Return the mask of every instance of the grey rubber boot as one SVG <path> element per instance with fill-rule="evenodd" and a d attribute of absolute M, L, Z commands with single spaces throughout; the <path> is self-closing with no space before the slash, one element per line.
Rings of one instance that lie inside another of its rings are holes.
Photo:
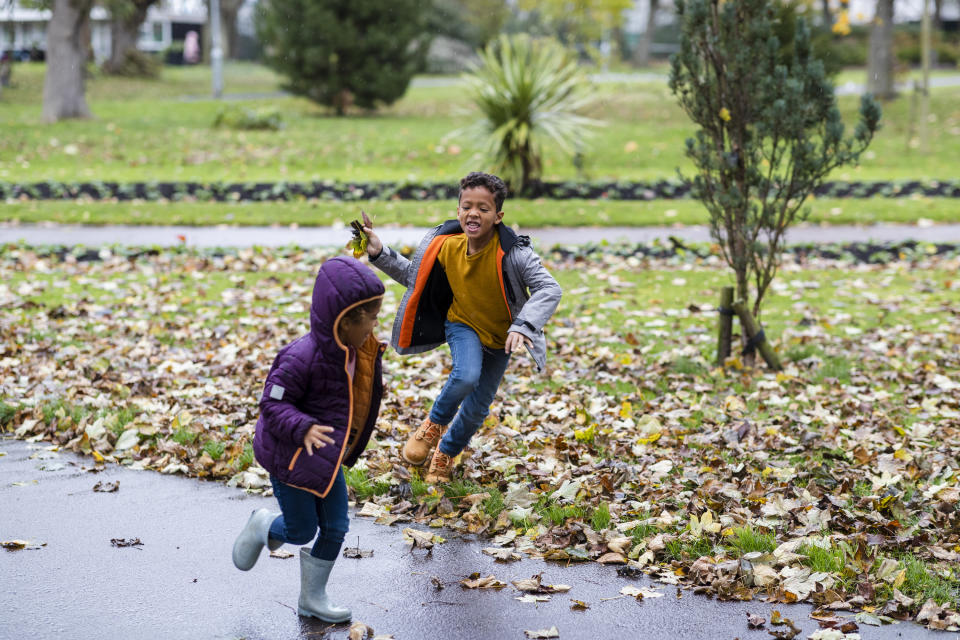
<path fill-rule="evenodd" d="M 335 561 L 329 561 L 311 556 L 307 548 L 301 548 L 300 555 L 301 579 L 301 588 L 298 606 L 298 614 L 302 616 L 314 617 L 326 622 L 337 623 L 349 621 L 352 615 L 350 610 L 332 605 L 326 593 L 326 585 Z"/>
<path fill-rule="evenodd" d="M 265 509 L 254 510 L 247 523 L 235 541 L 232 554 L 233 562 L 238 569 L 245 571 L 249 570 L 256 564 L 263 546 L 267 545 L 270 550 L 274 550 L 282 546 L 283 542 L 269 539 L 269 529 L 274 519 L 281 514 Z"/>

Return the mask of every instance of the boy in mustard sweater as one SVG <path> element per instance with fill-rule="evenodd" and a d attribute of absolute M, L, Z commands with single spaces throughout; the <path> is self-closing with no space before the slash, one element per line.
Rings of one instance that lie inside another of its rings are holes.
<path fill-rule="evenodd" d="M 425 481 L 432 484 L 451 481 L 453 460 L 466 446 L 485 419 L 512 354 L 526 344 L 539 372 L 545 366 L 546 346 L 543 330 L 561 299 L 561 289 L 531 247 L 529 236 L 519 236 L 501 222 L 507 189 L 500 177 L 474 171 L 461 180 L 456 219 L 445 222 L 428 232 L 410 260 L 383 245 L 373 230 L 371 220 L 364 214 L 370 262 L 407 288 L 399 306 L 392 334 L 392 346 L 401 354 L 421 353 L 447 342 L 453 359 L 452 370 L 428 416 L 407 441 L 401 455 L 410 464 L 421 465 L 431 458 Z"/>

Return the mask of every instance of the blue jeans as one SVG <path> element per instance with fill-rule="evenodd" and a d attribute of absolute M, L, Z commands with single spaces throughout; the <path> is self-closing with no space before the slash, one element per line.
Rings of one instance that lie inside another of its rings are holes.
<path fill-rule="evenodd" d="M 438 447 L 446 455 L 455 456 L 464 449 L 489 413 L 490 407 L 511 357 L 503 350 L 486 347 L 480 341 L 475 331 L 465 324 L 447 321 L 445 325 L 447 343 L 451 352 L 453 363 L 452 371 L 430 411 L 430 421 L 442 425 L 450 424 Z"/>
<path fill-rule="evenodd" d="M 278 480 L 271 474 L 270 479 L 274 489 L 274 493 L 282 512 L 271 524 L 268 537 L 287 543 L 298 545 L 307 545 L 320 530 L 311 552 L 312 556 L 325 560 L 336 560 L 349 527 L 347 486 L 341 466 L 331 489 L 326 498 L 321 498 L 307 491 L 290 486 Z"/>

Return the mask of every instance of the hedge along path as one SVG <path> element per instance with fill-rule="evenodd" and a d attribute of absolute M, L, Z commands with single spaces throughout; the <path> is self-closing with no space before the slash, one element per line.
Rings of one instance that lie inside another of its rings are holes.
<path fill-rule="evenodd" d="M 391 200 L 447 200 L 457 198 L 458 187 L 452 183 L 337 182 L 332 181 L 310 182 L 201 183 L 197 182 L 85 182 L 67 183 L 55 181 L 25 183 L 0 183 L 0 200 L 40 200 L 77 199 L 131 201 L 186 200 L 228 202 L 245 202 L 286 201 L 308 199 L 354 201 L 370 199 Z M 690 188 L 688 182 L 661 180 L 652 182 L 617 181 L 613 182 L 544 182 L 533 185 L 523 197 L 552 199 L 647 200 L 688 198 Z M 835 198 L 868 198 L 877 197 L 898 198 L 919 196 L 928 197 L 960 198 L 960 180 L 941 181 L 904 180 L 900 181 L 853 182 L 841 181 L 825 182 L 816 189 L 814 196 Z"/>

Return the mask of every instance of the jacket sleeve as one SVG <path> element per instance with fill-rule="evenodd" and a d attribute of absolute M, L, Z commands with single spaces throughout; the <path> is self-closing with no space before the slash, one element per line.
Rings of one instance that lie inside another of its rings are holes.
<path fill-rule="evenodd" d="M 266 427 L 274 437 L 292 442 L 295 446 L 301 446 L 307 432 L 316 420 L 299 409 L 297 405 L 307 392 L 309 382 L 308 376 L 303 373 L 307 367 L 288 351 L 279 355 L 269 375 L 259 404 Z"/>
<path fill-rule="evenodd" d="M 405 287 L 409 287 L 413 285 L 415 280 L 415 272 L 413 263 L 405 257 L 401 255 L 391 248 L 384 245 L 380 254 L 375 258 L 370 260 L 370 263 L 380 269 L 396 281 Z"/>
<path fill-rule="evenodd" d="M 521 276 L 521 286 L 528 290 L 531 295 L 514 319 L 509 331 L 518 332 L 531 339 L 542 330 L 554 313 L 561 299 L 562 291 L 558 283 L 542 264 L 540 257 L 531 249 L 527 248 L 522 255 L 518 255 L 518 270 Z"/>

